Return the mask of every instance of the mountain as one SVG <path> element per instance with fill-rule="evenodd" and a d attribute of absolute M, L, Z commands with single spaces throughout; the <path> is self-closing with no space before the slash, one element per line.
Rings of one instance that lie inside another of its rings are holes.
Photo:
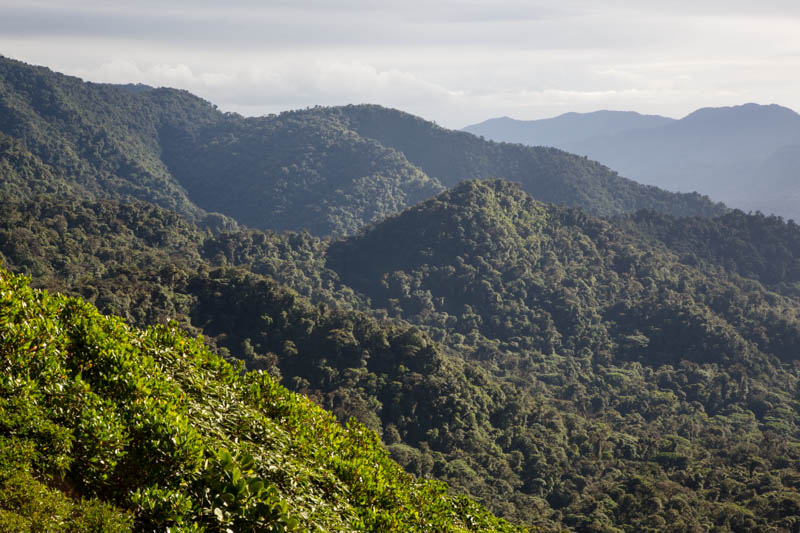
<path fill-rule="evenodd" d="M 775 213 L 786 217 L 800 220 L 798 205 L 800 205 L 800 181 L 797 176 L 800 171 L 800 145 L 791 145 L 781 147 L 767 157 L 748 167 L 747 175 L 751 177 L 751 181 L 743 189 L 750 193 L 736 200 L 745 209 L 760 211 L 766 213 Z"/>
<path fill-rule="evenodd" d="M 775 440 L 798 443 L 796 400 L 792 397 L 798 383 L 796 344 L 800 341 L 796 284 L 800 278 L 798 229 L 779 220 L 734 213 L 704 226 L 706 219 L 678 219 L 646 213 L 612 222 L 595 219 L 578 210 L 539 203 L 508 183 L 494 181 L 465 183 L 381 223 L 362 234 L 330 245 L 327 264 L 350 286 L 369 297 L 372 305 L 424 328 L 434 338 L 481 362 L 494 376 L 537 399 L 535 404 L 516 405 L 502 418 L 492 416 L 490 434 L 506 434 L 494 443 L 507 454 L 522 453 L 522 464 L 506 477 L 517 491 L 542 495 L 567 527 L 580 531 L 611 530 L 612 526 L 635 530 L 683 531 L 716 524 L 724 530 L 759 530 L 764 516 L 777 516 L 772 504 L 759 508 L 758 502 L 794 501 L 792 513 L 799 509 L 794 487 L 800 456 L 777 460 L 764 452 Z M 729 495 L 742 512 L 712 502 L 715 493 L 692 477 L 713 471 L 736 487 Z M 764 476 L 787 479 L 780 496 L 758 488 L 757 467 Z M 750 471 L 734 450 L 753 452 L 761 445 L 759 465 Z M 764 289 L 758 279 L 788 288 L 784 297 Z M 730 235 L 709 252 L 714 232 Z M 782 279 L 772 278 L 771 258 L 782 257 L 776 268 Z M 769 412 L 761 410 L 758 398 L 768 397 Z M 559 401 L 555 414 L 541 404 Z M 691 505 L 683 507 L 673 499 L 678 494 Z M 439 439 L 459 438 L 440 429 Z M 737 253 L 743 249 L 757 252 L 753 258 Z M 777 519 L 792 525 L 794 517 Z"/>
<path fill-rule="evenodd" d="M 13 166 L 20 156 L 2 163 L 12 177 L 1 185 L 12 195 L 41 193 L 42 186 L 16 175 L 31 175 L 31 165 L 38 165 L 51 187 L 94 198 L 140 199 L 174 210 L 199 221 L 211 212 L 219 212 L 251 227 L 278 230 L 307 230 L 319 236 L 352 234 L 368 223 L 376 222 L 468 178 L 497 177 L 521 182 L 530 193 L 545 200 L 583 207 L 593 213 L 607 215 L 649 208 L 680 215 L 721 213 L 725 208 L 697 195 L 677 195 L 626 180 L 599 164 L 553 149 L 529 148 L 482 141 L 467 134 L 446 130 L 413 116 L 376 106 L 350 106 L 339 108 L 313 108 L 264 117 L 246 118 L 217 110 L 215 106 L 182 90 L 89 83 L 6 58 L 0 60 L 0 139 L 26 158 L 21 170 Z"/>
<path fill-rule="evenodd" d="M 319 112 L 310 110 L 284 113 L 278 116 L 249 119 L 229 115 L 213 126 L 190 135 L 174 130 L 163 133 L 162 149 L 164 158 L 176 179 L 189 191 L 189 196 L 205 209 L 222 212 L 251 227 L 279 230 L 308 230 L 317 235 L 352 233 L 368 222 L 378 220 L 443 190 L 442 184 L 428 176 L 393 149 L 361 136 Z"/>
<path fill-rule="evenodd" d="M 321 234 L 352 231 L 374 218 L 386 215 L 443 189 L 392 150 L 360 137 L 329 121 L 318 121 L 301 113 L 285 114 L 279 119 L 249 119 L 219 112 L 213 105 L 183 91 L 90 83 L 4 58 L 0 62 L 0 129 L 18 148 L 44 164 L 61 185 L 79 190 L 83 196 L 142 199 L 199 219 L 208 211 L 222 211 L 251 226 L 280 229 L 308 229 Z"/>
<path fill-rule="evenodd" d="M 632 334 L 628 329 L 656 334 L 638 352 L 637 358 L 650 364 L 673 364 L 685 360 L 731 364 L 764 354 L 787 360 L 795 356 L 781 350 L 792 344 L 761 345 L 756 332 L 769 327 L 758 313 L 731 314 L 721 301 L 708 308 L 716 293 L 709 273 L 640 239 L 636 233 L 570 209 L 539 203 L 508 182 L 468 182 L 379 224 L 362 234 L 330 245 L 327 264 L 341 276 L 342 281 L 367 295 L 374 306 L 384 307 L 414 323 L 445 315 L 450 325 L 446 329 L 464 334 L 475 333 L 503 342 L 510 342 L 546 353 L 621 354 L 622 335 Z M 740 230 L 725 240 L 673 238 L 688 248 L 718 250 L 707 254 L 708 263 L 719 264 L 721 255 L 736 259 L 738 250 L 727 250 L 727 242 L 752 243 L 761 238 L 760 249 L 773 251 L 773 255 L 757 254 L 741 258 L 743 274 L 790 285 L 800 280 L 796 256 L 798 227 L 773 223 L 772 233 L 784 229 L 771 243 L 760 233 L 770 227 L 757 217 L 740 219 L 731 216 L 706 225 L 706 230 L 746 224 L 757 227 L 750 235 Z M 664 235 L 685 235 L 697 227 L 690 218 L 664 224 Z M 762 272 L 778 255 L 777 242 L 794 251 L 774 263 L 786 278 L 777 280 Z M 695 284 L 705 284 L 705 295 L 693 294 L 692 301 L 672 300 L 670 294 L 693 293 Z M 793 309 L 796 304 L 790 299 L 774 299 L 771 305 Z M 620 283 L 625 278 L 638 279 L 642 287 Z M 657 289 L 644 286 L 648 278 L 656 280 Z M 622 323 L 633 320 L 637 325 L 620 328 Z M 630 316 L 617 315 L 625 308 Z M 740 283 L 733 277 L 727 283 Z"/>
<path fill-rule="evenodd" d="M 348 126 L 363 136 L 374 139 L 401 152 L 407 159 L 446 186 L 452 187 L 467 179 L 499 178 L 520 183 L 527 193 L 543 201 L 580 207 L 590 213 L 601 216 L 632 212 L 639 209 L 648 208 L 680 216 L 721 214 L 726 208 L 696 194 L 675 194 L 638 184 L 595 162 L 553 148 L 533 148 L 503 143 L 486 142 L 470 134 L 443 129 L 434 124 L 408 114 L 378 106 L 347 106 L 331 109 L 330 113 L 342 116 Z"/>
<path fill-rule="evenodd" d="M 779 219 L 733 212 L 720 217 L 677 218 L 649 211 L 604 221 L 576 209 L 538 202 L 509 181 L 469 181 L 350 237 L 333 242 L 303 233 L 276 234 L 233 226 L 200 227 L 167 210 L 149 204 L 50 196 L 0 203 L 0 252 L 9 268 L 34 274 L 36 285 L 82 296 L 140 325 L 173 319 L 182 329 L 203 334 L 206 344 L 225 357 L 244 360 L 247 369 L 266 371 L 287 388 L 307 395 L 344 422 L 352 416 L 379 434 L 389 455 L 414 475 L 439 479 L 512 521 L 553 530 L 598 531 L 791 530 L 798 512 L 798 376 L 795 348 L 800 340 L 800 229 Z"/>
<path fill-rule="evenodd" d="M 117 318 L 105 317 L 83 301 L 29 289 L 25 280 L 0 270 L 0 347 L 3 353 L 3 378 L 0 388 L 0 527 L 5 531 L 162 531 L 166 530 L 241 531 L 371 530 L 376 531 L 512 531 L 516 529 L 465 498 L 449 496 L 443 483 L 416 479 L 402 471 L 381 447 L 377 436 L 356 422 L 344 427 L 306 398 L 289 392 L 264 373 L 242 373 L 209 351 L 202 341 L 186 337 L 172 326 L 135 330 Z"/>
<path fill-rule="evenodd" d="M 611 135 L 630 130 L 653 128 L 665 125 L 673 121 L 673 119 L 656 115 L 643 115 L 635 112 L 611 111 L 604 110 L 587 113 L 566 113 L 553 118 L 536 120 L 517 120 L 507 117 L 496 118 L 462 128 L 467 132 L 501 142 L 520 143 L 532 146 L 550 146 L 561 147 L 598 136 Z"/>
<path fill-rule="evenodd" d="M 671 190 L 698 191 L 726 204 L 748 210 L 756 209 L 790 218 L 800 215 L 796 202 L 790 200 L 798 197 L 797 170 L 797 148 L 800 144 L 800 115 L 787 108 L 775 105 L 746 104 L 741 106 L 700 109 L 680 120 L 620 131 L 610 131 L 587 137 L 577 132 L 571 140 L 554 133 L 550 138 L 538 137 L 538 141 L 595 159 L 638 181 Z M 504 130 L 503 139 L 526 142 L 527 131 L 539 132 L 535 129 L 515 124 L 521 131 Z M 500 139 L 487 131 L 485 136 Z"/>
<path fill-rule="evenodd" d="M 512 529 L 479 506 L 514 522 L 551 531 L 792 531 L 800 528 L 800 365 L 800 227 L 777 217 L 728 210 L 696 195 L 676 195 L 621 179 L 601 165 L 557 150 L 487 142 L 378 105 L 316 108 L 251 119 L 223 113 L 183 91 L 90 84 L 4 60 L 0 146 L 0 259 L 9 271 L 33 275 L 32 284 L 63 296 L 30 290 L 20 278 L 0 273 L 0 410 L 0 529 L 98 529 L 254 529 L 304 524 L 330 530 Z M 789 147 L 774 158 L 771 169 L 791 167 L 793 152 Z M 313 228 L 315 233 L 245 228 L 233 216 L 251 226 Z M 123 319 L 101 317 L 90 305 L 67 297 L 78 296 Z M 464 179 L 497 174 L 506 179 Z"/>

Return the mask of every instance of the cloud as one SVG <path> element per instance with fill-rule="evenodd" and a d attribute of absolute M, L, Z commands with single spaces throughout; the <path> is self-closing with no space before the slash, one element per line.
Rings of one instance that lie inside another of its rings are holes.
<path fill-rule="evenodd" d="M 0 53 L 47 66 L 94 81 L 136 82 L 185 88 L 227 109 L 248 114 L 268 113 L 296 107 L 371 102 L 404 109 L 455 127 L 497 115 L 539 118 L 570 110 L 585 111 L 601 108 L 630 109 L 679 117 L 700 106 L 736 104 L 746 100 L 800 107 L 800 97 L 792 90 L 800 81 L 800 2 L 780 0 L 676 0 L 669 2 L 570 0 L 383 0 L 238 0 L 222 3 L 205 0 L 138 1 L 118 4 L 97 0 L 0 0 Z"/>
<path fill-rule="evenodd" d="M 132 80 L 154 86 L 167 86 L 187 89 L 213 101 L 224 108 L 234 109 L 238 107 L 254 109 L 261 105 L 268 112 L 306 105 L 310 102 L 326 105 L 366 102 L 382 103 L 386 105 L 411 106 L 425 102 L 434 103 L 459 95 L 441 86 L 421 79 L 410 73 L 394 69 L 382 70 L 372 65 L 354 61 L 321 61 L 297 63 L 285 60 L 254 67 L 234 68 L 227 70 L 198 70 L 186 64 L 168 64 L 160 63 L 144 66 L 130 60 L 116 59 L 92 69 L 77 69 L 72 73 L 85 79 L 113 83 L 126 83 Z"/>

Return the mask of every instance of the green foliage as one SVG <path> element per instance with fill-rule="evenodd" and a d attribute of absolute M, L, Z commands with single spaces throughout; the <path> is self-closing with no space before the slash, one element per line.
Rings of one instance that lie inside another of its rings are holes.
<path fill-rule="evenodd" d="M 355 237 L 333 244 L 305 234 L 275 234 L 216 225 L 205 231 L 166 211 L 147 205 L 41 196 L 31 201 L 4 203 L 0 209 L 0 251 L 13 268 L 37 274 L 37 285 L 80 294 L 140 325 L 176 318 L 184 328 L 205 334 L 205 342 L 227 356 L 244 359 L 248 370 L 267 370 L 286 387 L 305 393 L 344 422 L 353 417 L 380 434 L 390 454 L 410 473 L 442 480 L 516 522 L 586 531 L 658 528 L 662 520 L 679 532 L 693 527 L 762 530 L 788 523 L 799 455 L 796 389 L 797 303 L 790 297 L 768 292 L 758 282 L 741 276 L 750 258 L 691 262 L 633 223 L 648 214 L 609 222 L 532 200 L 514 186 L 497 181 L 467 183 Z M 724 229 L 729 220 L 758 229 L 764 219 L 733 214 L 712 221 L 720 234 L 729 234 L 756 251 L 766 242 L 786 242 L 792 226 L 770 221 L 775 231 L 757 233 Z M 179 516 L 189 501 L 185 491 L 154 487 L 140 491 L 143 504 Z M 80 419 L 82 431 L 120 441 L 119 423 L 98 427 L 90 417 Z M 55 444 L 67 442 L 56 426 L 41 426 L 40 438 Z M 88 462 L 86 469 L 102 484 L 103 470 Z M 106 462 L 118 461 L 114 447 L 100 450 Z M 102 404 L 87 404 L 99 418 L 107 416 Z M 212 498 L 204 502 L 211 517 L 220 503 Z M 794 283 L 787 273 L 782 288 Z"/>
<path fill-rule="evenodd" d="M 355 422 L 343 429 L 332 416 L 302 397 L 289 392 L 264 373 L 243 374 L 207 350 L 203 342 L 183 336 L 172 326 L 136 331 L 117 318 L 104 317 L 84 302 L 28 289 L 25 279 L 0 272 L 0 353 L 2 357 L 0 460 L 2 478 L 0 523 L 8 530 L 59 529 L 144 530 L 219 531 L 365 530 L 510 531 L 514 529 L 467 499 L 448 497 L 443 484 L 415 479 L 401 470 L 382 449 L 376 435 Z"/>

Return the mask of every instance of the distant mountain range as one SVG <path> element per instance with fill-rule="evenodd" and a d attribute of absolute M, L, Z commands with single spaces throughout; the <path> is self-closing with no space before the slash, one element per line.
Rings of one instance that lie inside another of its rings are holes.
<path fill-rule="evenodd" d="M 464 130 L 497 141 L 557 147 L 598 161 L 637 181 L 676 191 L 697 191 L 734 207 L 777 214 L 800 220 L 800 115 L 790 109 L 776 105 L 746 104 L 742 106 L 700 109 L 679 120 L 628 112 L 602 111 L 584 114 L 570 113 L 546 120 L 518 121 L 504 117 L 469 126 Z"/>
<path fill-rule="evenodd" d="M 553 118 L 537 120 L 518 120 L 508 117 L 493 118 L 480 123 L 465 127 L 465 131 L 499 142 L 521 143 L 533 146 L 557 146 L 577 143 L 598 136 L 614 134 L 630 130 L 659 127 L 675 121 L 673 119 L 656 115 L 644 115 L 630 111 L 608 111 L 604 110 L 588 113 L 566 113 Z"/>
<path fill-rule="evenodd" d="M 96 84 L 0 57 L 0 144 L 7 147 L 0 155 L 4 178 L 0 186 L 20 197 L 33 192 L 69 191 L 94 198 L 133 198 L 155 203 L 200 221 L 209 212 L 221 213 L 251 227 L 275 230 L 307 230 L 316 235 L 344 235 L 408 207 L 466 179 L 495 177 L 520 182 L 526 192 L 541 200 L 581 207 L 596 215 L 613 215 L 648 208 L 677 215 L 707 215 L 723 213 L 724 207 L 698 195 L 674 194 L 625 179 L 601 164 L 552 148 L 531 148 L 484 141 L 463 132 L 447 130 L 412 115 L 377 106 L 318 107 L 252 119 L 219 111 L 214 105 L 184 91 L 135 85 Z"/>

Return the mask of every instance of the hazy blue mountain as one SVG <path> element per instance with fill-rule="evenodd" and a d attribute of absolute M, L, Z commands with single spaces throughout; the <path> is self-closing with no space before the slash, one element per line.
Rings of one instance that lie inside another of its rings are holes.
<path fill-rule="evenodd" d="M 737 201 L 743 209 L 777 213 L 800 221 L 800 169 L 800 145 L 793 145 L 780 148 L 765 159 L 761 160 L 749 173 L 753 179 L 751 189 L 753 193 L 750 197 L 744 196 Z"/>
<path fill-rule="evenodd" d="M 795 147 L 800 145 L 800 115 L 790 109 L 776 105 L 759 105 L 751 103 L 739 106 L 700 109 L 682 119 L 647 128 L 638 127 L 586 136 L 583 131 L 576 131 L 570 136 L 554 130 L 549 138 L 542 137 L 544 129 L 536 125 L 524 129 L 521 122 L 515 123 L 516 130 L 508 129 L 492 134 L 489 129 L 482 132 L 473 127 L 471 131 L 496 139 L 527 143 L 534 138 L 536 144 L 547 144 L 594 159 L 637 181 L 675 191 L 697 191 L 734 207 L 759 210 L 792 218 L 800 218 L 800 204 L 794 201 L 800 194 L 800 185 L 797 180 L 800 161 Z"/>
<path fill-rule="evenodd" d="M 613 111 L 604 110 L 588 113 L 566 113 L 553 118 L 536 120 L 518 120 L 507 117 L 495 118 L 476 124 L 465 127 L 465 131 L 497 141 L 528 144 L 534 146 L 552 146 L 561 147 L 566 143 L 571 143 L 597 136 L 619 133 L 628 130 L 650 128 L 662 126 L 674 121 L 674 119 L 656 115 L 644 115 L 630 111 Z"/>

